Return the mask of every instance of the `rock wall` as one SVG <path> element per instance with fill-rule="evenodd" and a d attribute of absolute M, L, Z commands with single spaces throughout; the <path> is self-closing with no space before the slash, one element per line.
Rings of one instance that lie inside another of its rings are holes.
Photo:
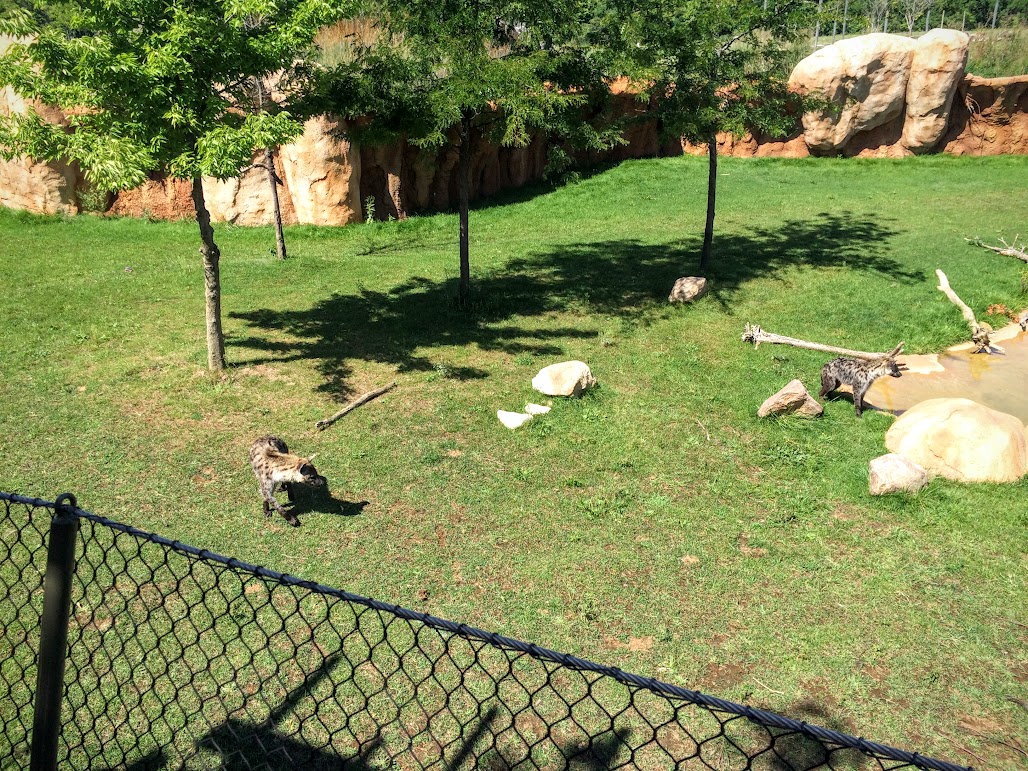
<path fill-rule="evenodd" d="M 945 152 L 958 155 L 1028 154 L 1028 76 L 986 79 L 964 74 L 968 36 L 953 30 L 934 30 L 915 41 L 898 35 L 872 34 L 827 46 L 797 64 L 789 83 L 797 92 L 821 95 L 824 105 L 798 118 L 796 128 L 787 138 L 718 135 L 719 154 L 740 157 L 805 157 L 809 155 L 838 155 L 848 157 L 900 157 L 923 152 Z M 423 150 L 401 141 L 382 146 L 355 147 L 346 137 L 346 122 L 324 115 L 307 121 L 301 138 L 276 152 L 280 204 L 286 224 L 342 225 L 366 219 L 369 198 L 377 218 L 403 218 L 416 211 L 452 208 L 457 196 L 455 149 Z M 0 160 L 0 206 L 46 213 L 77 213 L 89 206 L 117 215 L 173 219 L 194 217 L 189 183 L 155 176 L 142 186 L 98 202 L 75 164 Z M 525 148 L 499 148 L 480 136 L 473 136 L 471 200 L 542 179 L 549 150 L 544 139 L 537 138 Z M 266 170 L 255 166 L 233 180 L 204 179 L 204 190 L 213 220 L 246 225 L 270 223 L 272 210 Z M 585 163 L 617 162 L 627 158 L 706 153 L 706 146 L 663 139 L 656 119 L 632 123 L 623 146 L 581 157 Z M 649 108 L 619 84 L 614 85 L 614 112 L 619 115 L 644 116 Z M 26 110 L 30 106 L 8 89 L 0 90 L 0 116 Z M 40 105 L 32 105 L 49 119 L 62 124 L 64 116 Z"/>

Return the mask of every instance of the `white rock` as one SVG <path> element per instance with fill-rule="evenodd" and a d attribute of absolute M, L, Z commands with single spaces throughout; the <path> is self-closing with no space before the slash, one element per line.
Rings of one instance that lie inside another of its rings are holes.
<path fill-rule="evenodd" d="M 551 365 L 542 369 L 532 380 L 532 385 L 534 389 L 544 394 L 552 396 L 578 396 L 585 390 L 594 386 L 597 382 L 588 365 L 579 361 L 569 361 Z"/>
<path fill-rule="evenodd" d="M 515 429 L 532 419 L 532 415 L 528 414 L 498 410 L 496 415 L 502 424 L 510 429 Z"/>
<path fill-rule="evenodd" d="M 548 413 L 551 409 L 550 407 L 531 403 L 527 403 L 523 412 L 533 416 Z"/>
<path fill-rule="evenodd" d="M 709 290 L 709 285 L 707 279 L 702 277 L 682 277 L 676 281 L 669 296 L 669 302 L 690 302 L 704 295 Z"/>
<path fill-rule="evenodd" d="M 891 453 L 871 460 L 869 464 L 869 487 L 871 495 L 883 495 L 896 492 L 916 493 L 928 483 L 929 477 L 924 468 L 897 454 Z"/>

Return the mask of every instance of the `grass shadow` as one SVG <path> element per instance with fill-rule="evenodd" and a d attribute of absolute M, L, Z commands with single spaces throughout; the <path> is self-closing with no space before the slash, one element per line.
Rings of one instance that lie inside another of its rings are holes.
<path fill-rule="evenodd" d="M 654 245 L 629 238 L 566 244 L 511 260 L 499 270 L 474 276 L 472 305 L 459 310 L 454 304 L 455 280 L 436 281 L 416 276 L 386 291 L 363 288 L 350 295 L 335 294 L 306 310 L 257 309 L 229 315 L 246 323 L 252 334 L 231 341 L 232 346 L 257 352 L 246 364 L 303 359 L 314 360 L 325 381 L 319 388 L 342 400 L 351 393 L 349 381 L 354 360 L 394 365 L 398 372 L 427 372 L 444 367 L 448 378 L 463 380 L 485 378 L 488 372 L 471 366 L 450 368 L 430 354 L 432 348 L 473 346 L 485 351 L 558 357 L 566 340 L 594 337 L 596 331 L 571 325 L 545 329 L 531 328 L 523 320 L 549 313 L 577 310 L 584 316 L 599 314 L 627 317 L 643 323 L 667 311 L 666 297 L 677 277 L 698 272 L 699 238 Z M 752 228 L 748 232 L 720 235 L 715 240 L 713 295 L 727 310 L 730 297 L 752 279 L 780 277 L 793 266 L 844 267 L 859 272 L 878 272 L 904 284 L 923 281 L 924 273 L 908 270 L 888 256 L 886 243 L 898 232 L 881 219 L 827 211 L 809 219 L 784 221 L 775 228 Z"/>

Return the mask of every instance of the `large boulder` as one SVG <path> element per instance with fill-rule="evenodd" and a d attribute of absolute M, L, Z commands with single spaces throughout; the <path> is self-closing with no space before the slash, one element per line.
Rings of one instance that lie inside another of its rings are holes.
<path fill-rule="evenodd" d="M 915 153 L 928 152 L 941 140 L 945 133 L 954 96 L 963 77 L 968 55 L 969 36 L 961 31 L 946 29 L 934 29 L 918 39 L 912 60 L 906 90 L 906 111 L 901 141 L 904 146 Z"/>
<path fill-rule="evenodd" d="M 585 390 L 594 386 L 597 382 L 588 365 L 579 361 L 568 361 L 551 365 L 542 369 L 532 380 L 532 385 L 534 389 L 544 394 L 552 396 L 579 396 Z"/>
<path fill-rule="evenodd" d="M 901 415 L 886 434 L 886 445 L 889 450 L 923 467 L 928 473 L 963 482 L 1010 482 L 1018 480 L 1028 472 L 1028 442 L 1023 424 L 1016 417 L 996 411 L 968 399 L 958 398 L 940 398 L 922 402 Z"/>
<path fill-rule="evenodd" d="M 823 48 L 799 62 L 789 78 L 789 88 L 800 94 L 818 96 L 827 101 L 826 106 L 803 114 L 804 137 L 809 149 L 818 154 L 831 154 L 839 152 L 855 134 L 884 125 L 901 114 L 905 105 L 909 71 L 917 44 L 912 39 L 898 35 L 875 33 L 841 41 Z"/>
<path fill-rule="evenodd" d="M 805 417 L 817 417 L 823 413 L 823 408 L 809 393 L 800 380 L 796 379 L 791 381 L 777 393 L 767 399 L 760 407 L 757 412 L 758 417 L 792 414 Z"/>
<path fill-rule="evenodd" d="M 872 495 L 882 495 L 899 492 L 916 493 L 928 483 L 929 477 L 925 469 L 901 456 L 891 453 L 871 460 L 869 464 L 869 490 Z"/>

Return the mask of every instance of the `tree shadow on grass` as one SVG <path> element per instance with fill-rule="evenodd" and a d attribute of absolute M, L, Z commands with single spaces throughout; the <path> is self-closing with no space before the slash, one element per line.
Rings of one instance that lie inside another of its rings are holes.
<path fill-rule="evenodd" d="M 643 324 L 667 312 L 666 296 L 677 277 L 698 272 L 699 237 L 653 245 L 630 238 L 558 245 L 547 251 L 512 259 L 500 270 L 472 276 L 473 296 L 470 308 L 455 308 L 456 282 L 414 277 L 384 292 L 361 287 L 355 295 L 332 295 L 309 309 L 278 311 L 263 308 L 229 315 L 248 324 L 251 335 L 230 341 L 233 346 L 258 352 L 247 364 L 312 359 L 326 380 L 319 389 L 344 400 L 351 392 L 352 361 L 365 361 L 393 365 L 400 372 L 425 372 L 446 366 L 431 349 L 474 346 L 484 351 L 559 357 L 567 340 L 596 337 L 595 325 L 587 324 L 540 328 L 525 324 L 525 320 L 555 312 L 576 311 L 585 319 L 596 314 L 629 318 Z M 860 273 L 879 273 L 905 283 L 923 281 L 923 273 L 910 271 L 888 256 L 885 244 L 898 232 L 884 221 L 845 213 L 823 213 L 807 220 L 786 220 L 775 228 L 754 228 L 746 232 L 716 235 L 712 278 L 715 297 L 726 309 L 731 296 L 752 279 L 778 277 L 794 266 L 845 267 Z M 446 376 L 458 380 L 485 378 L 489 373 L 477 367 L 445 367 Z"/>

